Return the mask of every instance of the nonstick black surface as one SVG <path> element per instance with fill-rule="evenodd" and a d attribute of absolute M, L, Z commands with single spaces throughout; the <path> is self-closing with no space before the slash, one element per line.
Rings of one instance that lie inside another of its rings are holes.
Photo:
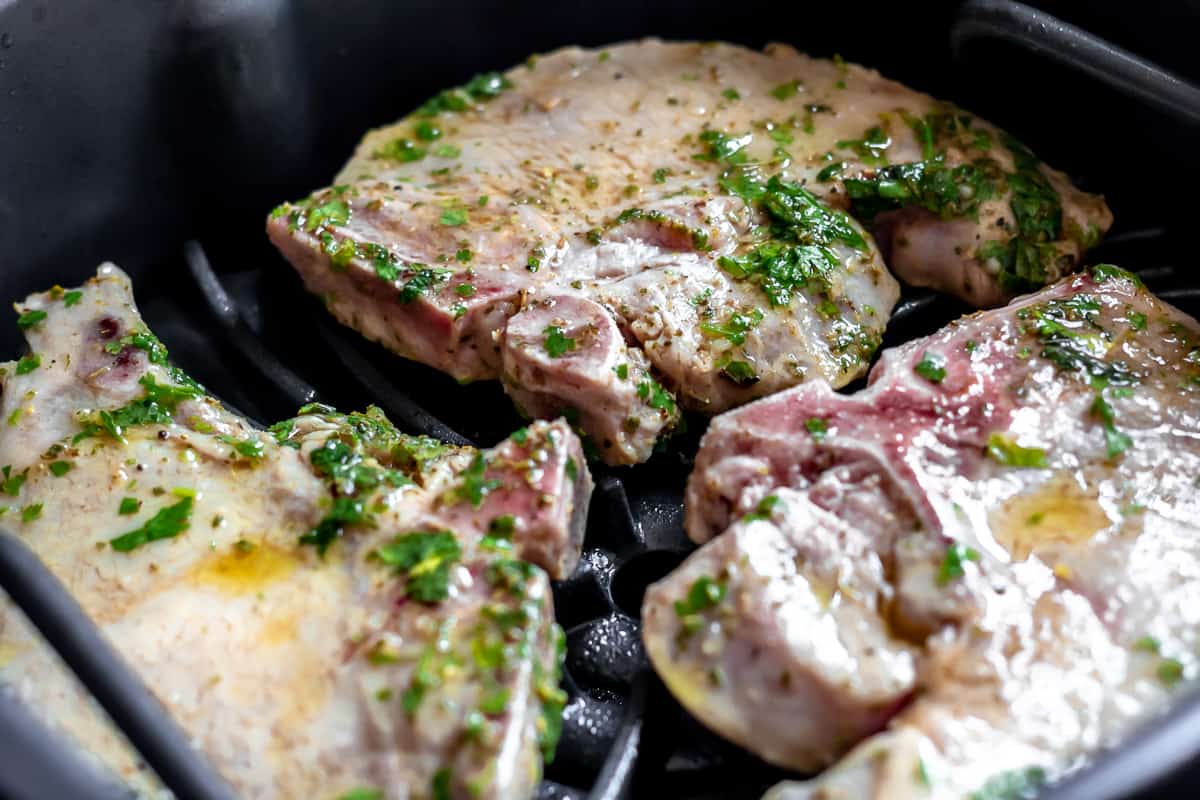
<path fill-rule="evenodd" d="M 433 370 L 397 359 L 332 322 L 268 245 L 262 230 L 267 209 L 326 183 L 366 128 L 396 119 L 439 88 L 567 43 L 595 45 L 642 36 L 730 40 L 753 46 L 780 39 L 817 55 L 840 54 L 973 110 L 1012 131 L 1091 190 L 1107 194 L 1118 224 L 1097 257 L 1142 272 L 1152 288 L 1194 315 L 1200 314 L 1200 277 L 1189 258 L 1190 189 L 1200 175 L 1196 126 L 1013 47 L 979 43 L 953 59 L 949 34 L 958 3 L 937 2 L 606 2 L 298 2 L 0 1 L 0 297 L 16 299 L 33 290 L 80 281 L 105 259 L 130 270 L 143 311 L 178 363 L 234 407 L 262 422 L 288 415 L 312 396 L 347 409 L 376 402 L 409 430 L 452 432 L 481 445 L 492 445 L 520 423 L 496 383 L 460 386 Z M 681 530 L 683 486 L 704 420 L 692 419 L 692 433 L 645 466 L 623 469 L 594 467 L 598 486 L 581 568 L 555 589 L 559 620 L 568 632 L 567 685 L 571 698 L 557 759 L 548 769 L 543 797 L 753 798 L 784 774 L 708 733 L 677 707 L 646 668 L 636 617 L 645 586 L 677 565 L 689 547 Z M 1200 78 L 1200 1 L 1145 0 L 1137 4 L 1042 3 L 1047 9 L 1193 79 Z M 1163 784 L 1164 772 L 1200 754 L 1200 705 L 1184 703 L 1177 715 L 1128 748 L 1105 756 L 1093 781 L 1057 793 L 1064 797 L 1193 797 L 1197 768 Z M 28 754 L 63 754 L 32 734 L 0 742 L 0 797 L 47 797 L 48 780 L 67 771 Z M 909 292 L 888 329 L 887 345 L 932 332 L 964 310 L 945 298 Z M 4 357 L 20 352 L 16 326 L 0 326 Z"/>

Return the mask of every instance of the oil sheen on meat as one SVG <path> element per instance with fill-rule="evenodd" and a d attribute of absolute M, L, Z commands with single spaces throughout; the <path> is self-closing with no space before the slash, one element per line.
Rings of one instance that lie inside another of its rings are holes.
<path fill-rule="evenodd" d="M 885 352 L 863 392 L 843 396 L 814 381 L 714 419 L 702 443 L 687 493 L 687 530 L 703 546 L 674 573 L 648 590 L 643 613 L 648 654 L 670 689 L 701 721 L 774 763 L 809 772 L 837 763 L 816 780 L 777 786 L 776 799 L 1021 797 L 1157 712 L 1197 678 L 1200 641 L 1200 495 L 1200 325 L 1146 291 L 1137 278 L 1114 267 L 1099 266 L 997 310 L 965 317 L 934 335 Z"/>
<path fill-rule="evenodd" d="M 680 407 L 713 414 L 814 378 L 840 386 L 865 373 L 899 292 L 884 262 L 910 283 L 937 287 L 984 306 L 1041 286 L 1070 270 L 1111 221 L 1103 200 L 1082 193 L 1015 141 L 987 123 L 857 66 L 809 58 L 778 44 L 761 53 L 726 44 L 665 43 L 650 40 L 599 50 L 568 48 L 440 94 L 400 123 L 369 132 L 331 187 L 276 209 L 267 225 L 271 239 L 338 319 L 396 352 L 465 380 L 500 379 L 522 412 L 544 418 L 568 411 L 608 463 L 640 463 L 676 424 Z"/>
<path fill-rule="evenodd" d="M 31 353 L 3 366 L 1 449 L 3 523 L 35 550 L 242 797 L 334 799 L 360 788 L 359 798 L 528 798 L 557 739 L 564 696 L 558 687 L 563 635 L 554 622 L 549 578 L 567 575 L 578 557 L 591 484 L 578 439 L 563 422 L 537 422 L 489 450 L 477 451 L 399 433 L 377 409 L 347 415 L 316 405 L 264 432 L 232 413 L 167 361 L 166 350 L 140 320 L 125 273 L 108 264 L 81 289 L 35 294 L 17 307 Z M 161 793 L 150 774 L 14 607 L 0 608 L 0 690 L 18 697 L 139 794 Z"/>

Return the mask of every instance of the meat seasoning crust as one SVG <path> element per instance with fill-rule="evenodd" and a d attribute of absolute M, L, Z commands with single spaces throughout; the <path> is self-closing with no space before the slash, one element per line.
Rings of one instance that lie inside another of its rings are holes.
<path fill-rule="evenodd" d="M 780 45 L 759 53 L 726 44 L 666 43 L 648 40 L 597 51 L 568 48 L 442 93 L 399 123 L 368 133 L 331 187 L 275 209 L 267 225 L 271 239 L 338 319 L 396 352 L 466 380 L 499 379 L 523 413 L 542 418 L 568 412 L 608 463 L 637 463 L 677 424 L 679 407 L 713 414 L 815 377 L 840 387 L 866 371 L 899 292 L 883 261 L 911 283 L 938 287 L 983 306 L 1041 286 L 1067 272 L 1111 222 L 1102 200 L 1081 193 L 994 126 L 854 65 L 808 58 Z"/>
<path fill-rule="evenodd" d="M 266 798 L 527 798 L 556 745 L 565 695 L 558 686 L 564 636 L 554 621 L 549 579 L 568 575 L 578 558 L 591 486 L 579 440 L 564 422 L 536 422 L 488 451 L 455 447 L 398 432 L 378 409 L 346 415 L 316 404 L 263 432 L 231 413 L 167 360 L 166 349 L 140 320 L 125 273 L 108 264 L 82 288 L 33 295 L 17 308 L 31 354 L 4 365 L 0 425 L 0 508 L 5 524 L 35 550 L 242 796 Z M 158 792 L 153 777 L 14 607 L 0 607 L 0 691 L 13 693 L 138 792 Z"/>
<path fill-rule="evenodd" d="M 842 760 L 816 780 L 778 786 L 773 799 L 1029 797 L 1038 784 L 1127 733 L 1135 723 L 1160 711 L 1200 674 L 1200 632 L 1195 611 L 1200 601 L 1200 493 L 1200 324 L 1148 293 L 1137 278 L 1115 267 L 1099 266 L 1000 309 L 964 318 L 936 334 L 885 352 L 863 391 L 847 397 L 813 382 L 716 418 L 702 442 L 687 492 L 687 530 L 702 548 L 646 594 L 643 617 L 647 651 L 666 684 L 690 711 L 716 730 L 777 764 L 812 771 Z"/>

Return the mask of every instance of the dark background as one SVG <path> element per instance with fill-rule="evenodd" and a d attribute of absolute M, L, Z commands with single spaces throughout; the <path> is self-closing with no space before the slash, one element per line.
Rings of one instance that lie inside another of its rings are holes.
<path fill-rule="evenodd" d="M 982 44 L 953 61 L 949 33 L 958 2 L 741 1 L 737 2 L 400 2 L 396 0 L 91 0 L 0 0 L 0 300 L 87 278 L 101 261 L 114 260 L 133 274 L 143 311 L 183 366 L 236 406 L 264 420 L 294 411 L 293 400 L 228 367 L 238 359 L 214 328 L 181 261 L 183 239 L 198 237 L 264 332 L 299 324 L 322 326 L 262 233 L 266 211 L 327 182 L 365 129 L 397 119 L 439 89 L 565 44 L 598 45 L 641 36 L 729 40 L 753 46 L 780 40 L 819 56 L 836 53 L 976 112 L 1005 127 L 1091 190 L 1105 193 L 1117 217 L 1114 239 L 1149 230 L 1144 242 L 1118 245 L 1121 263 L 1138 269 L 1166 256 L 1173 279 L 1192 287 L 1189 236 L 1200 165 L 1200 130 L 1018 49 Z M 1200 83 L 1200 0 L 1143 0 L 1139 2 L 1043 2 L 1039 6 Z M 675 562 L 661 553 L 678 547 L 678 490 L 687 466 L 683 461 L 654 464 L 627 485 L 647 552 L 615 568 L 608 597 L 635 616 L 642 586 Z M 450 422 L 485 444 L 516 424 L 495 386 L 458 387 L 425 369 L 388 359 L 388 376 Z M 721 796 L 738 785 L 737 756 L 721 753 L 730 764 L 720 782 L 700 771 L 690 785 L 664 789 L 661 796 Z M 958 313 L 941 305 L 922 320 L 895 321 L 888 342 L 924 333 Z M 588 786 L 597 761 L 561 759 L 556 775 L 574 786 Z M 331 387 L 325 399 L 353 408 L 382 393 Z M 15 326 L 0 324 L 0 353 L 15 355 L 21 348 Z M 1174 738 L 1181 747 L 1200 750 L 1200 728 L 1182 725 Z M 1144 752 L 1122 768 L 1150 770 L 1161 749 Z M 1175 798 L 1200 796 L 1187 776 L 1176 784 Z M 17 742 L 0 739 L 0 771 L 16 749 Z M 686 720 L 678 738 L 703 736 Z M 289 343 L 306 357 L 288 362 L 316 361 L 303 344 Z"/>

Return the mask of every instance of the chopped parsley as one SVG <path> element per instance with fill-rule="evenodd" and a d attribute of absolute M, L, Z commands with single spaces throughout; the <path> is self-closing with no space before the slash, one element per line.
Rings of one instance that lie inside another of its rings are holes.
<path fill-rule="evenodd" d="M 1156 673 L 1160 681 L 1168 686 L 1173 686 L 1184 678 L 1184 666 L 1179 660 L 1172 658 L 1164 658 L 1159 664 L 1157 668 Z"/>
<path fill-rule="evenodd" d="M 737 312 L 733 313 L 725 324 L 718 324 L 705 322 L 700 325 L 702 332 L 711 336 L 724 338 L 732 344 L 737 345 L 743 345 L 748 331 L 763 321 L 764 315 L 762 311 L 756 308 L 748 314 Z"/>
<path fill-rule="evenodd" d="M 927 380 L 934 383 L 940 383 L 946 378 L 945 358 L 938 354 L 932 354 L 926 350 L 919 362 L 913 368 L 915 373 Z"/>
<path fill-rule="evenodd" d="M 433 532 L 414 532 L 398 536 L 374 552 L 373 556 L 383 563 L 394 568 L 406 577 L 405 592 L 407 596 L 424 603 L 436 603 L 448 597 L 451 569 L 461 559 L 462 551 L 457 541 L 450 531 L 441 530 Z"/>
<path fill-rule="evenodd" d="M 5 465 L 0 472 L 3 476 L 4 480 L 0 483 L 0 487 L 6 495 L 15 497 L 19 495 L 22 486 L 28 478 L 28 468 L 19 473 L 13 474 L 11 465 Z"/>
<path fill-rule="evenodd" d="M 1132 649 L 1139 651 L 1158 654 L 1160 650 L 1160 643 L 1155 637 L 1148 635 L 1144 635 L 1135 641 L 1132 645 Z"/>
<path fill-rule="evenodd" d="M 927 160 L 878 168 L 870 178 L 848 178 L 843 182 L 854 216 L 869 223 L 880 213 L 906 207 L 922 208 L 944 219 L 977 217 L 980 204 L 996 195 L 998 182 L 1001 177 L 994 162 L 988 161 L 975 164 L 962 164 L 952 167 L 946 166 L 942 155 Z M 824 175 L 823 180 L 829 180 L 846 167 L 842 166 L 836 171 Z"/>
<path fill-rule="evenodd" d="M 273 436 L 277 444 L 295 449 L 300 449 L 300 443 L 292 439 L 293 434 L 295 433 L 296 423 L 295 419 L 286 419 L 273 424 L 268 428 L 268 432 Z"/>
<path fill-rule="evenodd" d="M 415 263 L 409 266 L 408 278 L 400 289 L 399 299 L 401 303 L 410 303 L 425 295 L 438 284 L 447 280 L 452 274 L 451 270 L 427 267 L 423 264 Z"/>
<path fill-rule="evenodd" d="M 46 311 L 42 310 L 34 310 L 23 313 L 19 316 L 17 322 L 18 327 L 23 331 L 34 327 L 44 321 L 48 316 Z"/>
<path fill-rule="evenodd" d="M 806 420 L 805 427 L 815 441 L 822 441 L 825 437 L 828 430 L 827 423 L 823 418 L 813 417 Z"/>
<path fill-rule="evenodd" d="M 794 291 L 802 289 L 826 295 L 832 290 L 829 275 L 839 267 L 839 260 L 830 246 L 840 242 L 856 250 L 866 249 L 866 241 L 844 213 L 828 208 L 811 193 L 798 184 L 787 183 L 774 175 L 765 185 L 751 179 L 752 193 L 770 219 L 771 239 L 742 256 L 722 256 L 718 261 L 719 266 L 733 277 L 756 283 L 774 307 L 789 306 Z"/>
<path fill-rule="evenodd" d="M 460 87 L 444 91 L 435 96 L 418 108 L 415 114 L 424 117 L 432 117 L 442 113 L 466 111 L 475 103 L 488 101 L 500 95 L 505 90 L 513 85 L 506 77 L 496 72 L 488 72 L 476 76 Z"/>
<path fill-rule="evenodd" d="M 21 358 L 18 362 L 15 370 L 17 375 L 22 375 L 30 373 L 40 367 L 41 363 L 41 355 L 33 353 Z"/>
<path fill-rule="evenodd" d="M 947 549 L 939 568 L 937 576 L 937 582 L 939 586 L 944 586 L 949 583 L 964 576 L 965 572 L 964 566 L 967 561 L 979 562 L 980 556 L 978 552 L 955 541 Z"/>
<path fill-rule="evenodd" d="M 61 477 L 68 473 L 72 468 L 72 462 L 59 460 L 49 463 L 48 468 L 52 475 L 56 477 Z"/>
<path fill-rule="evenodd" d="M 731 135 L 710 129 L 702 132 L 698 138 L 705 146 L 704 152 L 692 156 L 694 160 L 716 162 L 731 165 L 746 163 L 747 155 L 744 150 L 752 142 L 752 134 Z"/>
<path fill-rule="evenodd" d="M 1044 468 L 1048 466 L 1047 454 L 1044 449 L 1036 447 L 1025 447 L 1017 444 L 1014 438 L 1003 433 L 994 432 L 989 435 L 986 446 L 986 454 L 1001 465 L 1022 468 Z"/>
<path fill-rule="evenodd" d="M 778 100 L 783 101 L 795 97 L 802 85 L 801 81 L 797 79 L 780 84 L 772 88 L 769 93 Z"/>
<path fill-rule="evenodd" d="M 730 360 L 721 367 L 721 375 L 739 386 L 748 386 L 758 382 L 759 377 L 753 366 L 749 362 L 740 360 Z"/>
<path fill-rule="evenodd" d="M 406 163 L 418 161 L 424 158 L 427 152 L 425 148 L 421 147 L 408 138 L 401 137 L 387 143 L 373 152 L 372 157 L 378 159 L 386 159 Z"/>
<path fill-rule="evenodd" d="M 110 540 L 109 545 L 118 552 L 129 552 L 149 542 L 176 537 L 189 527 L 194 501 L 192 496 L 185 496 L 178 502 L 160 510 L 141 527 Z"/>
<path fill-rule="evenodd" d="M 874 126 L 867 131 L 861 139 L 853 140 L 840 140 L 835 143 L 835 148 L 852 150 L 865 164 L 871 166 L 880 166 L 886 164 L 887 160 L 884 154 L 891 143 L 891 138 L 878 126 Z"/>
<path fill-rule="evenodd" d="M 467 502 L 477 508 L 481 506 L 484 499 L 488 494 L 502 486 L 502 481 L 495 479 L 485 479 L 487 464 L 483 454 L 479 453 L 461 476 L 461 482 L 454 491 L 455 494 L 460 501 Z"/>
<path fill-rule="evenodd" d="M 428 120 L 421 120 L 416 125 L 414 129 L 415 136 L 420 139 L 426 141 L 434 141 L 442 136 L 442 130 L 434 123 Z"/>
<path fill-rule="evenodd" d="M 384 800 L 384 794 L 382 790 L 371 787 L 356 787 L 345 792 L 338 796 L 335 800 Z"/>
<path fill-rule="evenodd" d="M 1041 767 L 1029 767 L 1029 768 L 1005 772 L 993 777 L 982 787 L 971 794 L 967 800 L 1033 800 L 1047 780 L 1046 772 Z"/>
<path fill-rule="evenodd" d="M 543 345 L 546 352 L 551 358 L 558 358 L 576 349 L 576 339 L 565 336 L 561 327 L 551 325 L 545 328 L 543 332 L 544 338 Z"/>
<path fill-rule="evenodd" d="M 43 503 L 35 503 L 24 507 L 21 514 L 22 522 L 27 523 L 34 521 L 40 517 L 42 513 L 43 507 Z"/>
<path fill-rule="evenodd" d="M 780 502 L 778 497 L 773 495 L 768 495 L 760 500 L 755 510 L 743 518 L 743 522 L 749 522 L 770 519 L 773 512 L 776 507 Z"/>
<path fill-rule="evenodd" d="M 681 618 L 707 610 L 716 606 L 724 599 L 727 589 L 725 585 L 709 576 L 702 576 L 693 582 L 684 600 L 675 601 L 674 608 L 677 615 Z"/>
<path fill-rule="evenodd" d="M 90 437 L 104 435 L 123 443 L 125 431 L 133 427 L 149 424 L 167 424 L 171 422 L 176 408 L 181 401 L 202 397 L 204 391 L 196 385 L 158 384 L 153 375 L 146 373 L 138 381 L 145 391 L 143 396 L 118 409 L 93 412 L 84 419 L 81 431 L 74 436 L 72 442 L 76 443 Z"/>
<path fill-rule="evenodd" d="M 447 226 L 460 226 L 465 224 L 468 220 L 468 213 L 466 209 L 462 208 L 447 208 L 442 213 L 439 219 L 440 224 Z"/>
<path fill-rule="evenodd" d="M 265 452 L 265 446 L 262 441 L 254 437 L 249 437 L 240 440 L 228 435 L 223 434 L 217 437 L 219 441 L 231 445 L 239 456 L 251 460 L 258 460 L 262 458 Z"/>
<path fill-rule="evenodd" d="M 73 290 L 65 293 L 63 297 L 64 306 L 69 307 L 73 306 L 79 303 L 83 296 L 83 292 L 78 290 Z"/>
<path fill-rule="evenodd" d="M 651 378 L 646 378 L 637 385 L 637 395 L 644 400 L 653 408 L 665 412 L 669 415 L 674 414 L 676 410 L 676 405 L 673 396 L 660 384 Z"/>

